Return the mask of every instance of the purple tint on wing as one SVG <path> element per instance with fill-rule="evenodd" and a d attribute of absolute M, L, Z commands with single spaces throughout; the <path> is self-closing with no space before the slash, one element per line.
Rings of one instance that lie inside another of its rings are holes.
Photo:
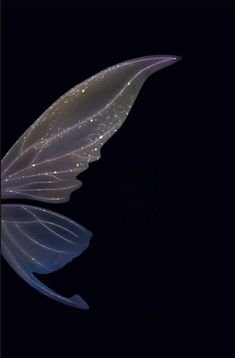
<path fill-rule="evenodd" d="M 168 66 L 178 61 L 180 57 L 165 55 L 160 56 L 149 56 L 135 59 L 118 64 L 100 72 L 68 91 L 46 110 L 20 138 L 2 160 L 2 198 L 17 198 L 37 200 L 48 202 L 57 203 L 68 201 L 71 193 L 82 185 L 75 177 L 88 168 L 89 163 L 99 159 L 101 148 L 124 123 L 143 84 L 148 77 L 155 72 Z"/>
<path fill-rule="evenodd" d="M 77 295 L 70 299 L 63 297 L 51 290 L 40 282 L 32 273 L 46 274 L 58 270 L 76 257 L 80 256 L 83 251 L 87 249 L 92 233 L 82 226 L 67 218 L 51 211 L 40 208 L 27 205 L 21 205 L 7 204 L 2 206 L 1 233 L 1 239 L 2 253 L 4 257 L 10 265 L 25 281 L 38 290 L 48 296 L 66 304 L 80 308 L 88 308 L 87 304 Z"/>
<path fill-rule="evenodd" d="M 71 89 L 50 106 L 26 131 L 13 146 L 2 160 L 2 168 L 1 187 L 2 199 L 26 199 L 37 200 L 52 203 L 68 202 L 71 193 L 82 185 L 75 177 L 88 168 L 90 163 L 100 158 L 100 151 L 102 147 L 122 125 L 127 117 L 144 82 L 152 74 L 180 60 L 177 56 L 161 55 L 163 56 L 149 56 L 135 59 L 118 64 L 98 73 Z M 3 255 L 12 268 L 27 282 L 37 290 L 58 301 L 71 306 L 86 309 L 87 305 L 80 296 L 76 295 L 69 298 L 63 297 L 42 284 L 32 273 L 46 274 L 57 270 L 79 255 L 88 247 L 91 234 L 87 229 L 67 218 L 51 211 L 28 205 L 2 205 L 1 245 Z"/>

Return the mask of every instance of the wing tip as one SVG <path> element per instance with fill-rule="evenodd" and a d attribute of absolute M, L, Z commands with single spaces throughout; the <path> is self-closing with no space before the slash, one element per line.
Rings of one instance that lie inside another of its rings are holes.
<path fill-rule="evenodd" d="M 72 305 L 76 308 L 82 309 L 84 310 L 88 310 L 90 308 L 88 304 L 78 295 L 76 294 L 77 295 L 73 295 L 70 299 L 71 305 Z"/>

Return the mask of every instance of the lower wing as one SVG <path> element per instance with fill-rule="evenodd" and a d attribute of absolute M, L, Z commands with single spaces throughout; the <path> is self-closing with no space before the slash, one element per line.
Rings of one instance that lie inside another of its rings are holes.
<path fill-rule="evenodd" d="M 46 274 L 58 270 L 83 252 L 89 245 L 89 241 L 92 235 L 87 229 L 67 218 L 51 211 L 28 205 L 4 204 L 2 206 L 1 219 L 2 223 L 1 228 L 1 244 L 3 256 L 13 269 L 30 285 L 42 293 L 56 300 L 71 306 L 84 309 L 89 308 L 85 301 L 79 295 L 75 295 L 70 298 L 63 297 L 46 286 L 35 277 L 32 273 Z"/>

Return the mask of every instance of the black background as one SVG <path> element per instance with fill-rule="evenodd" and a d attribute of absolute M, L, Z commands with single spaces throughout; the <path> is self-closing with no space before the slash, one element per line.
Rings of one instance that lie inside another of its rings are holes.
<path fill-rule="evenodd" d="M 234 57 L 234 17 L 232 9 L 173 8 L 135 7 L 124 8 L 47 5 L 14 5 L 6 2 L 3 8 L 2 105 L 2 155 L 49 105 L 71 87 L 110 65 L 136 57 L 155 54 L 182 55 L 182 61 L 153 75 L 145 84 L 127 120 L 121 129 L 102 149 L 102 158 L 81 175 L 83 187 L 73 194 L 69 203 L 57 206 L 43 205 L 79 222 L 93 232 L 92 244 L 82 256 L 58 272 L 40 278 L 63 295 L 70 296 L 77 292 L 89 303 L 90 311 L 83 311 L 62 305 L 43 296 L 25 283 L 2 261 L 2 357 L 137 357 L 208 357 L 220 348 L 225 352 L 222 340 L 216 333 L 219 314 L 211 288 L 219 279 L 221 257 L 215 253 L 220 246 L 215 213 L 219 198 L 218 189 L 224 166 L 223 154 L 230 141 L 226 139 L 232 119 L 228 107 L 231 100 L 230 67 Z"/>

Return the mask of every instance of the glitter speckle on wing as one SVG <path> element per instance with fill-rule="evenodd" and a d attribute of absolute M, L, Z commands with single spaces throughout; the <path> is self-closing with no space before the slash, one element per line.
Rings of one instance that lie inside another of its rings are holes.
<path fill-rule="evenodd" d="M 63 95 L 44 112 L 20 138 L 4 158 L 2 162 L 2 198 L 28 198 L 51 202 L 63 202 L 68 200 L 71 192 L 81 186 L 81 182 L 75 178 L 80 173 L 88 168 L 89 163 L 99 159 L 101 148 L 123 124 L 144 82 L 150 75 L 158 70 L 176 62 L 176 57 L 168 56 L 149 56 L 124 62 L 102 71 L 76 86 Z M 55 189 L 58 194 L 55 198 Z M 26 185 L 30 182 L 30 186 Z"/>

